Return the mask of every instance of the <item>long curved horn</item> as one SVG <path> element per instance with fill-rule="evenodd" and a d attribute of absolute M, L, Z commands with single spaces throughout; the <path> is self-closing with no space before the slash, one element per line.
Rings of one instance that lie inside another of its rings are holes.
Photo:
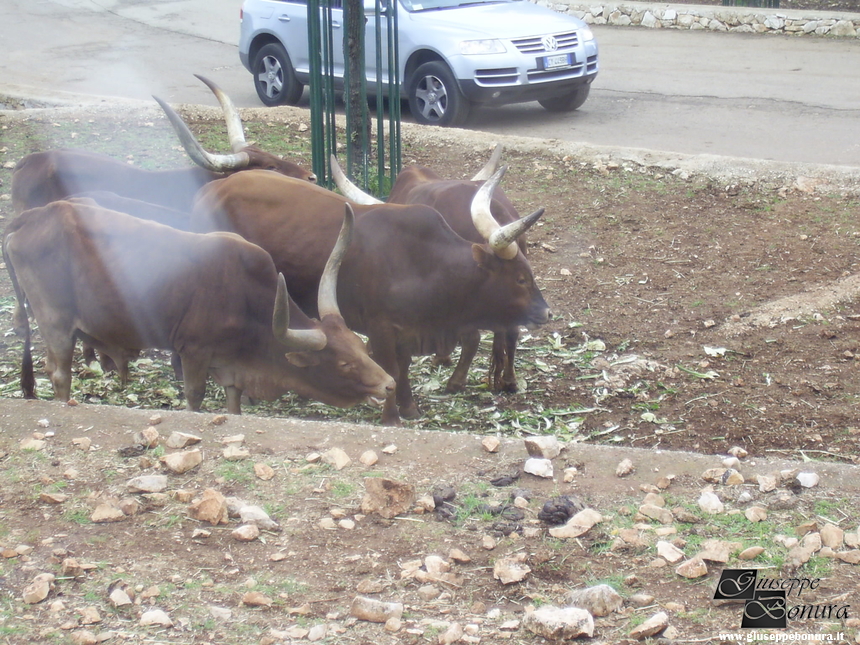
<path fill-rule="evenodd" d="M 155 96 L 153 97 L 163 109 L 187 153 L 195 163 L 205 169 L 215 172 L 222 172 L 244 168 L 250 163 L 250 156 L 244 152 L 240 152 L 227 155 L 209 153 L 202 146 L 179 115 L 166 102 Z"/>
<path fill-rule="evenodd" d="M 208 86 L 218 100 L 224 114 L 231 150 L 235 153 L 241 152 L 249 144 L 247 144 L 241 119 L 238 111 L 234 104 L 227 94 L 217 85 L 212 81 L 201 75 L 195 74 L 193 75 Z"/>
<path fill-rule="evenodd" d="M 337 301 L 337 280 L 341 263 L 351 239 L 354 227 L 354 212 L 351 205 L 346 203 L 344 221 L 335 245 L 326 264 L 319 286 L 318 297 L 318 311 L 321 318 L 329 314 L 341 315 Z"/>
<path fill-rule="evenodd" d="M 284 276 L 279 272 L 272 324 L 273 333 L 276 339 L 293 351 L 320 351 L 327 345 L 327 339 L 324 332 L 319 329 L 289 329 L 289 299 Z"/>
<path fill-rule="evenodd" d="M 486 181 L 496 172 L 502 153 L 502 145 L 497 143 L 487 163 L 470 181 Z"/>
<path fill-rule="evenodd" d="M 372 205 L 385 203 L 364 192 L 357 186 L 350 181 L 343 172 L 335 156 L 331 155 L 330 160 L 332 175 L 336 185 L 347 199 L 358 204 L 363 204 Z"/>
<path fill-rule="evenodd" d="M 516 240 L 530 228 L 544 213 L 544 209 L 540 208 L 532 214 L 497 229 L 488 239 L 488 243 L 495 253 L 504 259 L 513 259 L 516 255 L 518 248 Z M 514 250 L 512 255 L 510 249 Z"/>

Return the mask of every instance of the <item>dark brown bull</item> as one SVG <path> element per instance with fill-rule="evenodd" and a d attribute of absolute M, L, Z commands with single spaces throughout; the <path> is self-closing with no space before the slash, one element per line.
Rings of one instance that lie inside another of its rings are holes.
<path fill-rule="evenodd" d="M 388 203 L 413 204 L 425 204 L 437 210 L 460 237 L 478 243 L 483 242 L 487 237 L 476 228 L 470 211 L 472 202 L 478 190 L 497 170 L 501 154 L 501 146 L 496 146 L 487 164 L 470 180 L 447 180 L 425 166 L 415 165 L 403 169 L 397 176 L 388 198 Z M 520 332 L 518 325 L 504 329 L 495 329 L 488 380 L 491 391 L 517 392 L 518 388 L 515 366 L 515 354 Z M 469 369 L 480 343 L 480 330 L 467 331 L 461 339 L 461 354 L 456 367 L 446 385 L 446 392 L 460 392 L 465 387 Z M 505 225 L 520 219 L 518 211 L 501 190 L 497 189 L 493 194 L 489 209 L 498 224 Z M 347 179 L 333 157 L 332 170 L 337 186 L 345 196 L 358 203 L 366 204 L 383 202 L 365 193 Z M 517 242 L 524 255 L 528 253 L 525 236 L 521 236 Z M 450 362 L 450 357 L 437 357 L 437 362 Z"/>
<path fill-rule="evenodd" d="M 360 338 L 347 329 L 336 303 L 336 276 L 352 227 L 347 218 L 324 272 L 319 294 L 320 321 L 308 318 L 290 298 L 268 252 L 236 235 L 225 233 L 203 235 L 183 232 L 101 208 L 88 199 L 73 199 L 26 211 L 10 224 L 2 249 L 19 302 L 27 297 L 44 340 L 47 354 L 46 367 L 57 399 L 70 398 L 72 354 L 76 340 L 81 338 L 125 367 L 129 356 L 149 347 L 171 350 L 181 357 L 188 410 L 200 410 L 209 374 L 226 390 L 228 412 L 239 414 L 242 392 L 259 399 L 273 399 L 288 391 L 344 408 L 368 399 L 381 400 L 394 390 L 394 380 L 370 359 Z M 25 334 L 22 385 L 26 398 L 35 396 L 28 323 Z"/>
<path fill-rule="evenodd" d="M 208 79 L 198 76 L 216 94 L 225 116 L 232 154 L 211 154 L 203 148 L 177 113 L 164 102 L 155 97 L 164 110 L 187 152 L 199 167 L 157 171 L 146 171 L 105 155 L 79 150 L 60 149 L 29 154 L 20 160 L 13 171 L 11 193 L 15 214 L 81 193 L 92 191 L 109 191 L 121 196 L 168 207 L 179 211 L 190 212 L 196 192 L 205 183 L 245 169 L 266 169 L 313 182 L 317 180 L 314 174 L 295 163 L 278 157 L 246 142 L 239 114 L 227 95 Z"/>
<path fill-rule="evenodd" d="M 338 294 L 344 316 L 350 328 L 368 335 L 374 359 L 396 379 L 397 391 L 384 406 L 383 423 L 396 425 L 402 417 L 419 415 L 407 375 L 411 356 L 450 352 L 464 331 L 546 323 L 550 311 L 535 284 L 529 264 L 517 248 L 514 240 L 540 217 L 542 210 L 503 228 L 496 224 L 486 244 L 474 244 L 457 235 L 435 210 L 425 205 L 356 205 L 356 236 L 344 260 Z M 326 257 L 334 242 L 340 217 L 350 201 L 334 192 L 281 175 L 250 171 L 205 186 L 191 218 L 194 230 L 229 230 L 265 247 L 286 278 L 291 292 L 301 307 L 313 307 L 310 298 L 322 272 L 320 257 Z M 499 178 L 497 174 L 480 193 L 476 213 L 486 218 L 490 192 Z M 497 255 L 505 249 L 514 256 L 507 261 Z"/>

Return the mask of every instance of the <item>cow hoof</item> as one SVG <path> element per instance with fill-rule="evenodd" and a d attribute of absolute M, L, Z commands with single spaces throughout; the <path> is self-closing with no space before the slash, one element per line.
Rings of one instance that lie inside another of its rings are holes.
<path fill-rule="evenodd" d="M 411 403 L 400 407 L 400 417 L 408 419 L 413 419 L 418 418 L 422 415 L 419 409 L 414 403 Z"/>
<path fill-rule="evenodd" d="M 454 382 L 449 380 L 449 381 L 446 385 L 445 392 L 449 394 L 453 394 L 461 392 L 465 389 L 465 383 L 459 382 Z"/>

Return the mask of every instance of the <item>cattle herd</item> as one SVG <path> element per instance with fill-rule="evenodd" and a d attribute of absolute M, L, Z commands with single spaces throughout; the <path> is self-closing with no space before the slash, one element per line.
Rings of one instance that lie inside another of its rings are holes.
<path fill-rule="evenodd" d="M 56 399 L 70 399 L 73 352 L 80 339 L 86 360 L 98 360 L 126 383 L 130 361 L 145 349 L 171 350 L 177 376 L 183 380 L 187 409 L 200 410 L 209 376 L 225 390 L 228 412 L 239 414 L 242 396 L 271 400 L 289 391 L 342 408 L 366 401 L 382 405 L 382 423 L 394 425 L 420 414 L 407 373 L 413 356 L 434 355 L 445 361 L 459 343 L 463 350 L 447 386 L 449 393 L 462 390 L 483 330 L 495 332 L 488 383 L 494 391 L 517 391 L 514 361 L 520 327 L 547 323 L 551 313 L 537 286 L 526 254 L 525 233 L 542 215 L 542 209 L 522 218 L 498 186 L 504 173 L 498 147 L 485 167 L 470 180 L 446 180 L 424 166 L 407 167 L 397 177 L 386 203 L 360 192 L 331 160 L 340 194 L 317 185 L 313 173 L 247 143 L 238 113 L 229 98 L 210 80 L 198 77 L 214 92 L 224 112 L 232 154 L 218 155 L 205 151 L 173 108 L 156 97 L 196 167 L 167 171 L 145 171 L 103 155 L 80 150 L 52 150 L 28 154 L 14 167 L 12 183 L 13 220 L 7 228 L 2 251 L 18 301 L 13 327 L 24 339 L 21 381 L 24 397 L 35 397 L 28 311 L 32 312 L 46 347 L 46 369 Z M 355 332 L 368 336 L 367 346 Z"/>

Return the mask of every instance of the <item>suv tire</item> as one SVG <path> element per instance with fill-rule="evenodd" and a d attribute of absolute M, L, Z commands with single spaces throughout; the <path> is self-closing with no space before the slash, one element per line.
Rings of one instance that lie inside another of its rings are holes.
<path fill-rule="evenodd" d="M 589 96 L 590 88 L 590 83 L 579 87 L 570 93 L 566 95 L 539 100 L 539 104 L 548 111 L 553 112 L 567 112 L 576 110 L 583 105 Z"/>
<path fill-rule="evenodd" d="M 252 67 L 255 87 L 259 98 L 266 106 L 289 105 L 296 105 L 300 100 L 304 87 L 298 80 L 288 54 L 280 43 L 269 43 L 261 48 L 256 56 Z"/>
<path fill-rule="evenodd" d="M 455 78 L 446 64 L 440 61 L 432 61 L 420 65 L 413 74 L 408 91 L 408 97 L 410 110 L 417 123 L 442 126 L 459 126 L 465 122 L 469 113 L 470 103 L 460 90 Z"/>

